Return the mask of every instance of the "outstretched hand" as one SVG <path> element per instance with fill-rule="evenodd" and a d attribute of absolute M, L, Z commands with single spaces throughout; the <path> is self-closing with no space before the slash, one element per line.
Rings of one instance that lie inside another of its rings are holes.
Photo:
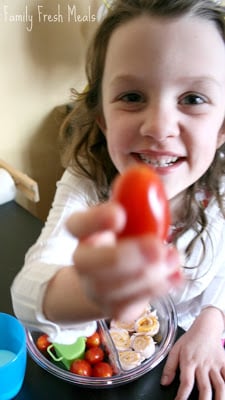
<path fill-rule="evenodd" d="M 117 234 L 123 229 L 126 219 L 125 213 L 121 206 L 113 202 L 110 202 L 91 208 L 85 212 L 73 214 L 66 225 L 72 234 L 80 240 L 74 255 L 74 264 L 85 289 L 87 297 L 93 301 L 107 316 L 123 319 L 132 319 L 138 316 L 150 299 L 166 294 L 172 286 L 179 284 L 182 280 L 179 264 L 179 256 L 176 250 L 171 246 L 167 246 L 159 239 L 151 235 L 147 235 L 126 239 L 117 240 Z"/>

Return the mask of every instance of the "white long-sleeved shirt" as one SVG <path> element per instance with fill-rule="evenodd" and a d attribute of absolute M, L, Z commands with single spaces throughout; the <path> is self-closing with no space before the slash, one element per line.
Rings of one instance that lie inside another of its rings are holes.
<path fill-rule="evenodd" d="M 26 254 L 24 266 L 15 278 L 11 288 L 12 299 L 15 314 L 29 328 L 42 330 L 47 333 L 53 342 L 70 343 L 82 335 L 90 335 L 96 330 L 96 321 L 86 323 L 67 326 L 60 325 L 47 320 L 42 311 L 43 296 L 48 282 L 62 266 L 73 266 L 72 256 L 77 244 L 77 240 L 71 236 L 65 227 L 65 222 L 74 211 L 84 210 L 98 202 L 94 183 L 84 177 L 76 176 L 67 169 L 58 183 L 54 201 L 45 225 L 37 241 Z M 184 270 L 186 278 L 185 282 L 181 289 L 173 289 L 170 294 L 174 302 L 178 318 L 178 323 L 185 331 L 189 328 L 202 309 L 210 305 L 217 307 L 224 313 L 225 309 L 225 252 L 224 248 L 225 238 L 225 222 L 215 201 L 211 202 L 207 208 L 210 237 L 206 236 L 206 256 L 201 263 L 202 245 L 199 241 L 186 265 L 188 267 L 197 267 Z M 177 245 L 178 249 L 182 251 L 193 235 L 193 231 L 189 230 L 180 237 Z"/>

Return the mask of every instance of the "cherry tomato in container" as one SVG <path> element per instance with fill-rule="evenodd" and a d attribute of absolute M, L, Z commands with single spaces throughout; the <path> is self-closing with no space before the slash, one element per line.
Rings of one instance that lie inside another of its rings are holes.
<path fill-rule="evenodd" d="M 44 352 L 47 351 L 48 346 L 51 345 L 51 344 L 48 339 L 48 335 L 46 334 L 41 334 L 43 335 L 39 336 L 36 342 L 37 347 L 40 351 Z"/>
<path fill-rule="evenodd" d="M 89 337 L 87 337 L 86 343 L 86 347 L 89 348 L 93 347 L 97 347 L 101 344 L 101 340 L 100 335 L 98 332 L 95 332 L 94 334 Z"/>
<path fill-rule="evenodd" d="M 99 347 L 93 347 L 89 349 L 85 352 L 85 360 L 86 360 L 91 364 L 95 364 L 103 360 L 104 358 L 104 351 Z"/>
<path fill-rule="evenodd" d="M 113 370 L 110 364 L 106 362 L 100 362 L 93 366 L 93 372 L 92 376 L 95 377 L 100 377 L 107 378 L 112 376 L 113 374 Z"/>
<path fill-rule="evenodd" d="M 169 203 L 166 196 L 163 184 L 158 174 L 149 166 L 141 164 L 130 168 L 116 178 L 112 188 L 112 198 L 123 206 L 126 212 L 127 220 L 124 229 L 118 235 L 118 237 L 126 237 L 152 233 L 163 240 L 167 239 L 170 221 Z"/>
<path fill-rule="evenodd" d="M 73 361 L 70 367 L 70 372 L 83 376 L 89 377 L 92 376 L 92 369 L 91 364 L 86 360 L 82 359 L 78 359 L 74 361 Z"/>

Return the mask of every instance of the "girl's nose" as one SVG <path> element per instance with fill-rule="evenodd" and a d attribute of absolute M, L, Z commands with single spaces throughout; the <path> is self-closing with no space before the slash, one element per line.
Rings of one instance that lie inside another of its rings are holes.
<path fill-rule="evenodd" d="M 160 142 L 164 141 L 169 138 L 178 136 L 180 131 L 179 126 L 178 115 L 176 110 L 173 110 L 165 105 L 163 106 L 158 105 L 154 106 L 150 105 L 145 111 L 143 121 L 140 130 L 141 135 L 150 137 L 156 141 Z"/>

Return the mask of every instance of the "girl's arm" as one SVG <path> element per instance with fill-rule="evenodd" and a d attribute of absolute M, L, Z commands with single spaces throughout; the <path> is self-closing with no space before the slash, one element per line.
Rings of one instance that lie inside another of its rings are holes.
<path fill-rule="evenodd" d="M 36 330 L 39 329 L 49 334 L 53 341 L 57 340 L 61 341 L 65 331 L 73 330 L 74 338 L 82 332 L 87 333 L 94 330 L 94 324 L 91 323 L 67 327 L 61 326 L 52 321 L 48 320 L 43 313 L 43 300 L 46 288 L 58 271 L 64 267 L 70 269 L 73 262 L 73 254 L 77 244 L 77 239 L 72 236 L 68 231 L 66 227 L 66 222 L 69 216 L 75 211 L 79 211 L 87 209 L 89 205 L 97 203 L 97 198 L 93 186 L 90 181 L 82 177 L 76 176 L 69 171 L 65 171 L 61 179 L 57 184 L 57 189 L 51 210 L 44 227 L 37 241 L 28 251 L 25 257 L 24 265 L 15 278 L 11 288 L 11 294 L 14 311 L 18 318 L 28 327 Z M 66 294 L 66 288 L 63 293 Z"/>

